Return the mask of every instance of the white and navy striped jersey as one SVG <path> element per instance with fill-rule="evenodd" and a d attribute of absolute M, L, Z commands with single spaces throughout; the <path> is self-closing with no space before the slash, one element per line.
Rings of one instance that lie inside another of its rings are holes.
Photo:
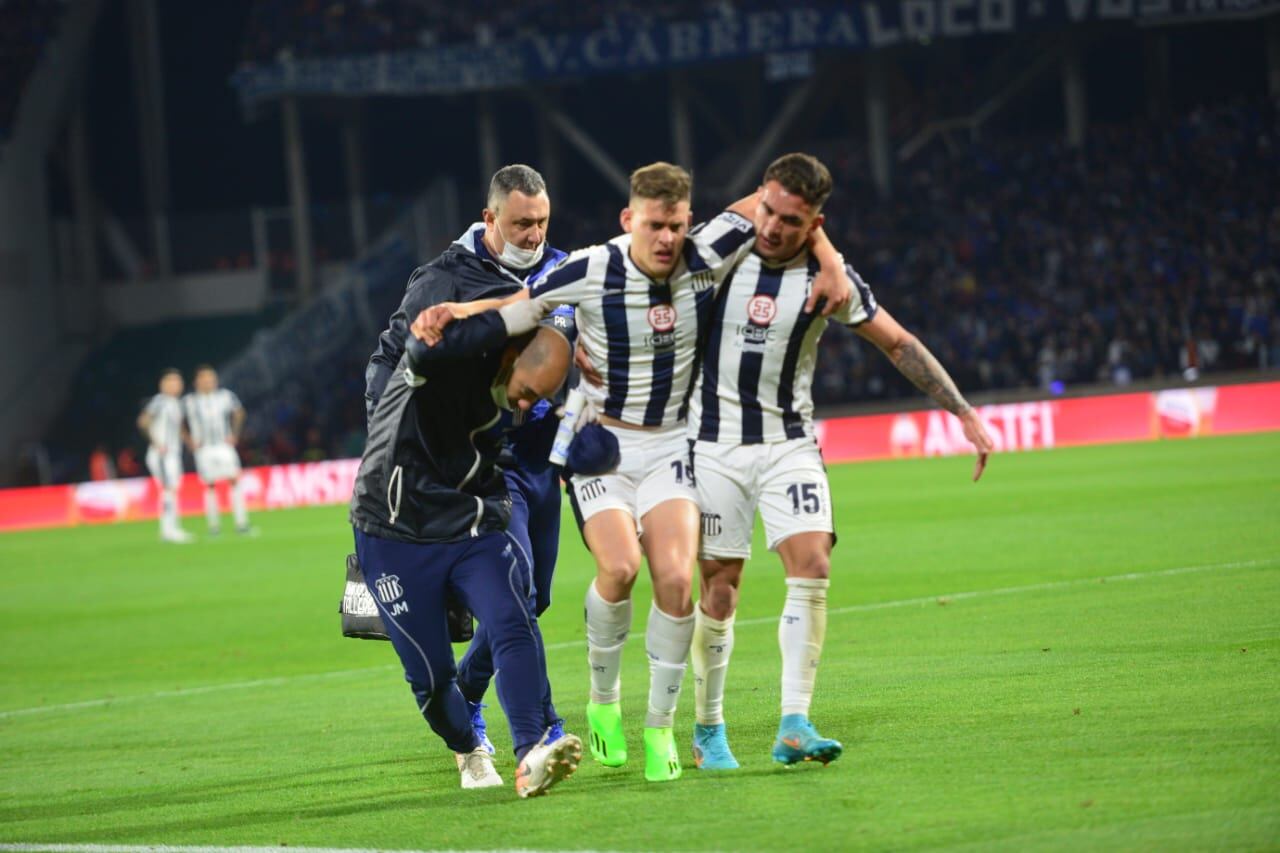
<path fill-rule="evenodd" d="M 694 375 L 698 344 L 707 329 L 716 295 L 728 272 L 750 251 L 756 234 L 750 221 L 728 210 L 689 232 L 679 262 L 666 281 L 657 282 L 644 273 L 629 259 L 630 234 L 572 253 L 561 266 L 531 287 L 531 297 L 549 308 L 574 304 L 578 331 L 596 370 L 605 380 L 602 388 L 583 382 L 580 387 L 601 413 L 636 426 L 667 426 L 683 420 Z"/>
<path fill-rule="evenodd" d="M 243 406 L 235 393 L 225 388 L 219 388 L 207 393 L 189 393 L 182 399 L 188 429 L 197 447 L 229 443 L 232 431 L 232 414 Z"/>
<path fill-rule="evenodd" d="M 180 456 L 182 451 L 181 428 L 183 417 L 181 404 L 178 398 L 159 392 L 149 401 L 144 410 L 151 417 L 148 429 L 151 446 L 164 449 L 166 455 Z"/>
<path fill-rule="evenodd" d="M 735 268 L 714 308 L 698 381 L 691 398 L 689 414 L 690 437 L 705 441 L 739 444 L 773 443 L 813 435 L 813 403 L 811 391 L 818 342 L 829 321 L 818 312 L 807 314 L 802 310 L 820 266 L 810 253 L 804 251 L 783 265 L 771 266 L 753 252 Z M 878 308 L 869 287 L 851 266 L 845 269 L 855 286 L 849 305 L 828 319 L 855 326 L 872 319 Z"/>

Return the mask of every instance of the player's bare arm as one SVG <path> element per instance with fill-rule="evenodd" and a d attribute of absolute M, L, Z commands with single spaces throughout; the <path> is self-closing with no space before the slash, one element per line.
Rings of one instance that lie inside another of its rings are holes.
<path fill-rule="evenodd" d="M 994 448 L 994 443 L 974 409 L 965 399 L 945 369 L 919 339 L 900 325 L 882 306 L 873 319 L 856 327 L 855 331 L 886 354 L 900 372 L 941 407 L 961 420 L 966 438 L 976 447 L 978 457 L 973 478 L 976 482 L 982 475 L 989 454 Z"/>
<path fill-rule="evenodd" d="M 814 231 L 809 241 L 810 251 L 819 263 L 819 271 L 815 276 L 812 289 L 804 307 L 805 313 L 812 313 L 821 300 L 825 300 L 821 310 L 822 316 L 827 317 L 848 306 L 853 294 L 853 285 L 846 272 L 843 256 L 837 251 L 820 225 Z"/>
<path fill-rule="evenodd" d="M 463 320 L 490 310 L 499 310 L 529 299 L 528 289 L 522 289 L 507 297 L 500 299 L 490 298 L 463 303 L 451 302 L 443 302 L 423 310 L 414 321 L 410 329 L 413 334 L 429 346 L 433 346 L 438 343 L 446 326 L 455 320 Z"/>

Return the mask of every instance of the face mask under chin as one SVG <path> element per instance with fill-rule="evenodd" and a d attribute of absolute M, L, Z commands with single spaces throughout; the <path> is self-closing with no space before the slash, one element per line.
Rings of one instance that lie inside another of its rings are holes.
<path fill-rule="evenodd" d="M 508 396 L 507 389 L 509 380 L 512 373 L 512 367 L 507 367 L 500 371 L 491 388 L 491 397 L 496 405 L 501 409 L 508 411 L 514 411 Z"/>
<path fill-rule="evenodd" d="M 525 270 L 535 265 L 542 259 L 546 245 L 545 239 L 533 250 L 523 249 L 515 246 L 503 233 L 495 218 L 495 229 L 503 240 L 504 246 L 498 260 L 505 266 L 520 270 Z"/>

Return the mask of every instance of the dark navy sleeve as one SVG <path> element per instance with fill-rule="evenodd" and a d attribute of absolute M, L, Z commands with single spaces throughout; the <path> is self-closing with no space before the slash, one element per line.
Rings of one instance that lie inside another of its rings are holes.
<path fill-rule="evenodd" d="M 577 340 L 576 315 L 574 307 L 569 305 L 564 305 L 555 309 L 538 324 L 542 326 L 548 326 L 560 333 L 567 339 L 571 347 L 575 345 Z"/>
<path fill-rule="evenodd" d="M 407 285 L 405 295 L 400 306 L 391 317 L 387 329 L 380 334 L 377 348 L 371 357 L 366 370 L 366 388 L 365 397 L 367 418 L 371 419 L 378 402 L 382 395 L 404 352 L 404 343 L 411 323 L 421 311 L 437 303 L 450 300 L 453 292 L 450 280 L 429 267 L 419 267 L 412 275 Z"/>
<path fill-rule="evenodd" d="M 474 358 L 504 346 L 507 340 L 507 328 L 502 318 L 497 311 L 487 311 L 469 318 L 452 322 L 443 330 L 443 340 L 430 347 L 409 333 L 405 337 L 405 347 L 410 369 L 419 376 L 428 375 L 431 365 L 446 361 Z"/>

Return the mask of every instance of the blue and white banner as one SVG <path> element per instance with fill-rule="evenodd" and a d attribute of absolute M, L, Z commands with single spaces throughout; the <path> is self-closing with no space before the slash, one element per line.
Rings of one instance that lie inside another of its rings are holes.
<path fill-rule="evenodd" d="M 815 50 L 860 51 L 941 40 L 1048 30 L 1093 23 L 1127 23 L 1140 25 L 1259 17 L 1280 11 L 1280 0 L 865 0 L 846 4 L 799 5 L 783 10 L 742 11 L 668 23 L 648 21 L 577 33 L 541 34 L 482 47 L 472 44 L 331 59 L 304 59 L 246 66 L 231 77 L 246 104 L 290 94 L 342 96 L 441 94 L 505 88 L 536 82 L 739 59 L 751 56 Z"/>

